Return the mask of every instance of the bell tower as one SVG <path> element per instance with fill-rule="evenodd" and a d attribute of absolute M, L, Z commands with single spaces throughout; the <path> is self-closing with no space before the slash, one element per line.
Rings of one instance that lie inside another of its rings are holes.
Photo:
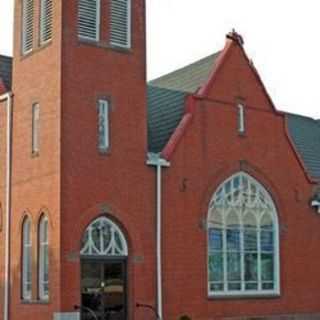
<path fill-rule="evenodd" d="M 139 300 L 154 305 L 154 237 L 149 227 L 154 225 L 153 210 L 153 172 L 146 165 L 147 144 L 145 10 L 145 0 L 15 0 L 15 27 L 13 77 L 14 104 L 13 108 L 12 219 L 12 234 L 18 235 L 12 238 L 11 276 L 13 280 L 11 291 L 11 320 L 28 318 L 33 314 L 42 319 L 78 319 L 79 315 L 73 306 L 82 304 L 81 281 L 82 256 L 80 250 L 87 228 L 95 221 L 106 221 L 123 235 L 123 243 L 128 243 L 127 255 L 122 257 L 125 264 L 124 275 L 127 301 Z M 48 237 L 42 243 L 48 247 L 48 262 L 44 272 L 41 268 L 39 241 L 43 220 L 47 223 Z M 30 261 L 21 267 L 23 248 L 21 242 L 23 220 L 28 222 Z M 125 318 L 135 319 L 135 307 L 127 302 Z M 141 282 L 150 284 L 144 287 L 136 285 Z"/>

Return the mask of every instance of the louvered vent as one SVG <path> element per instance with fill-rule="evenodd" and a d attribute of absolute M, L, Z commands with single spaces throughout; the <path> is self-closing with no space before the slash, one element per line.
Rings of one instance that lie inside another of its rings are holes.
<path fill-rule="evenodd" d="M 126 48 L 130 48 L 131 44 L 131 26 L 130 28 L 131 20 L 131 7 L 130 0 L 111 0 L 111 9 L 110 28 L 111 32 L 110 37 L 110 41 L 111 45 L 119 46 Z"/>
<path fill-rule="evenodd" d="M 22 7 L 22 48 L 23 54 L 25 54 L 32 50 L 33 46 L 33 28 L 34 6 L 34 1 L 32 0 L 23 0 Z"/>
<path fill-rule="evenodd" d="M 44 43 L 52 39 L 52 27 L 53 7 L 53 0 L 41 0 L 41 7 L 40 28 L 40 39 L 41 43 Z"/>
<path fill-rule="evenodd" d="M 99 40 L 100 13 L 100 0 L 79 0 L 78 17 L 78 34 L 80 38 L 92 40 Z"/>

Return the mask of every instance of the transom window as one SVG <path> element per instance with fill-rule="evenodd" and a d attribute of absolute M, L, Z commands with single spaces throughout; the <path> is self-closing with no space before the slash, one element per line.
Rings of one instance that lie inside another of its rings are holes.
<path fill-rule="evenodd" d="M 81 255 L 100 256 L 128 256 L 128 250 L 125 238 L 118 226 L 111 221 L 105 217 L 100 217 L 93 221 L 87 228 L 82 239 Z"/>
<path fill-rule="evenodd" d="M 279 259 L 278 236 L 278 221 L 275 206 L 269 194 L 261 184 L 244 172 L 240 172 L 227 179 L 217 190 L 213 196 L 209 207 L 208 222 L 208 293 L 213 296 L 238 295 L 272 295 L 279 294 Z"/>

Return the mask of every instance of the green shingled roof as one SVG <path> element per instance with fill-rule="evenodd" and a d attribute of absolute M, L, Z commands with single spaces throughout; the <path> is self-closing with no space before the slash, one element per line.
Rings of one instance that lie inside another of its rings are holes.
<path fill-rule="evenodd" d="M 210 74 L 214 69 L 215 62 L 220 52 L 216 52 L 218 53 L 213 54 L 187 66 L 177 70 L 173 72 L 151 81 L 149 84 L 153 86 L 168 89 L 185 92 L 193 93 L 200 87 L 208 80 Z"/>
<path fill-rule="evenodd" d="M 186 97 L 190 94 L 195 93 L 198 88 L 205 84 L 208 79 L 210 74 L 214 69 L 216 59 L 220 53 L 216 53 L 194 63 L 154 80 L 149 82 L 147 90 L 148 118 L 148 148 L 150 152 L 158 153 L 161 152 L 183 116 Z"/>
<path fill-rule="evenodd" d="M 320 179 L 320 122 L 311 118 L 306 117 L 298 115 L 286 114 L 289 132 L 292 139 L 299 154 L 303 161 L 310 176 L 316 179 Z"/>

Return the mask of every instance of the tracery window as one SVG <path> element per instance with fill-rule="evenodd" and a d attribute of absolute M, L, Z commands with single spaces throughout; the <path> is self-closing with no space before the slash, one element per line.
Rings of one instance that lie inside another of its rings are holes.
<path fill-rule="evenodd" d="M 109 219 L 105 217 L 99 217 L 90 224 L 87 228 L 84 234 L 82 241 L 81 251 L 81 255 L 100 256 L 128 256 L 128 250 L 125 238 L 119 227 L 115 224 Z"/>
<path fill-rule="evenodd" d="M 232 176 L 220 185 L 212 198 L 209 207 L 208 224 L 208 293 L 213 296 L 226 295 L 270 295 L 279 294 L 279 268 L 278 223 L 276 208 L 269 194 L 263 186 L 253 178 L 243 171 Z"/>

